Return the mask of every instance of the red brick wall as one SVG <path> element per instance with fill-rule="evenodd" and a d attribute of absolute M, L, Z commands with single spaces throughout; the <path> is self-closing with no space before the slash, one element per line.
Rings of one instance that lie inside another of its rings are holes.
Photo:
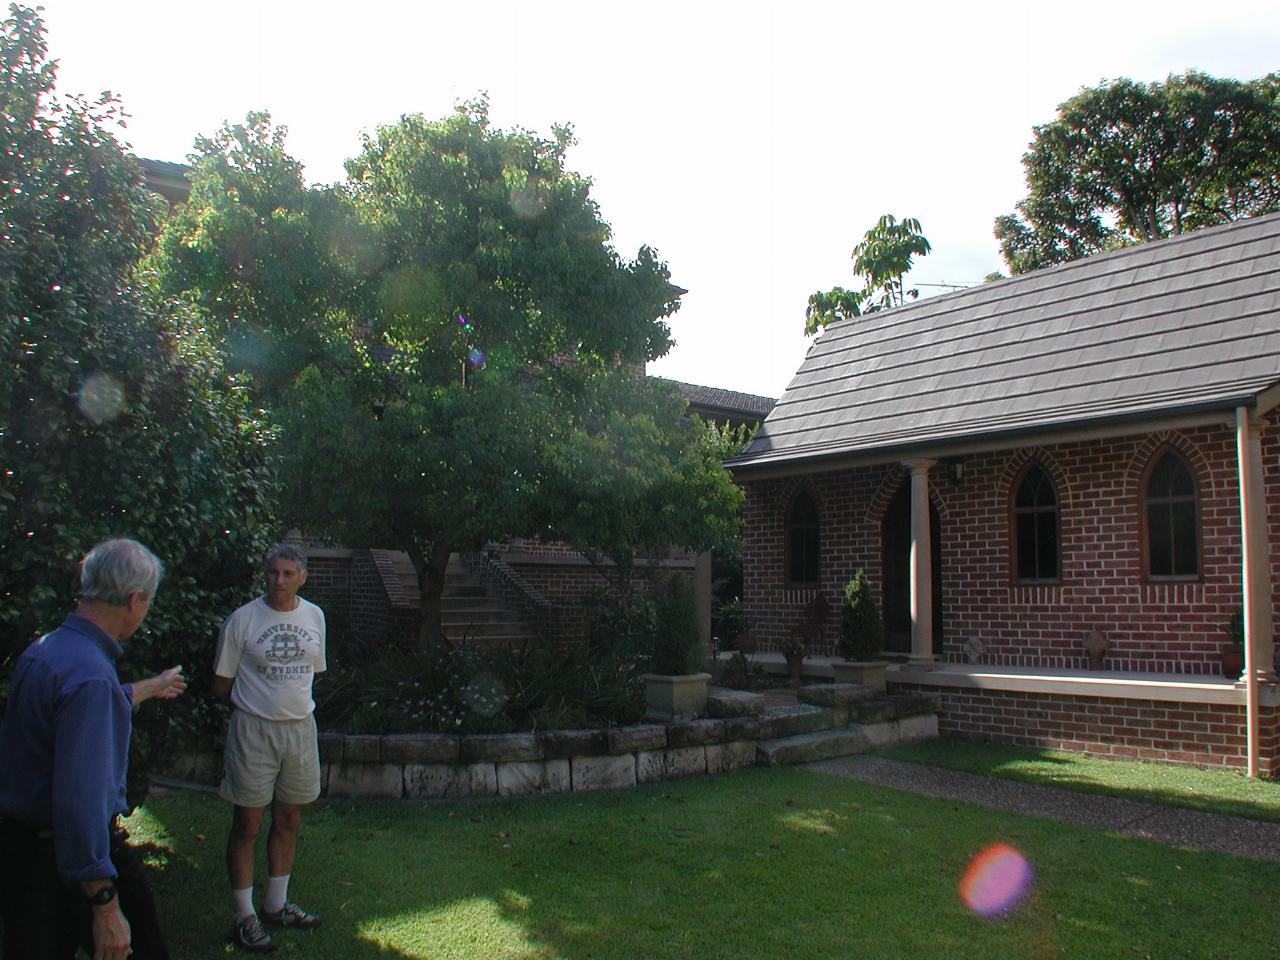
<path fill-rule="evenodd" d="M 964 661 L 963 643 L 972 636 L 984 645 L 981 662 L 1008 666 L 1082 668 L 1088 664 L 1081 641 L 1096 628 L 1113 644 L 1105 662 L 1107 669 L 1217 674 L 1225 624 L 1241 603 L 1239 508 L 1234 428 L 1222 426 L 1104 440 L 1077 442 L 982 455 L 966 460 L 961 484 L 952 483 L 944 466 L 934 467 L 930 486 L 941 527 L 942 559 L 941 643 L 935 640 L 935 654 L 948 661 Z M 880 584 L 880 520 L 891 497 L 909 477 L 897 464 L 746 483 L 744 589 L 751 635 L 763 649 L 773 649 L 797 621 L 807 597 L 790 594 L 783 583 L 784 520 L 788 504 L 801 484 L 808 485 L 818 504 L 822 522 L 821 589 L 834 604 L 850 575 L 861 566 Z M 1138 495 L 1144 469 L 1165 443 L 1174 446 L 1192 465 L 1201 489 L 1203 577 L 1196 584 L 1147 584 L 1141 573 Z M 1008 507 L 1011 483 L 1029 458 L 1036 457 L 1056 480 L 1060 504 L 1062 582 L 1048 586 L 1019 586 L 1010 581 Z M 1263 439 L 1272 541 L 1280 545 L 1280 433 L 1274 413 Z M 814 653 L 833 653 L 837 615 L 833 614 L 822 647 Z M 1273 550 L 1273 583 L 1280 579 L 1280 551 Z"/>
<path fill-rule="evenodd" d="M 1243 705 L 1191 704 L 987 690 L 958 690 L 944 689 L 938 729 L 946 735 L 1083 752 L 1111 757 L 1245 769 L 1245 713 Z M 1274 708 L 1261 711 L 1260 764 L 1263 775 L 1275 776 L 1280 738 L 1280 717 Z M 895 689 L 920 689 L 905 685 L 895 685 Z"/>

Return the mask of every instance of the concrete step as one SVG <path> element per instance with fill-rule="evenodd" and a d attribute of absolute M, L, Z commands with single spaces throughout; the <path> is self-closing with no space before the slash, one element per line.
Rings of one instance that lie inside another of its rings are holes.
<path fill-rule="evenodd" d="M 757 765 L 766 766 L 793 765 L 861 753 L 871 748 L 871 741 L 861 730 L 850 728 L 837 728 L 761 741 L 757 742 Z"/>

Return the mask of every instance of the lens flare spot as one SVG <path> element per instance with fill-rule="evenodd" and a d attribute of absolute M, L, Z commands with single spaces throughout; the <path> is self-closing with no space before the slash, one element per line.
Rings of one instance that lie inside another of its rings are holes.
<path fill-rule="evenodd" d="M 458 315 L 457 320 L 458 324 L 465 329 L 469 327 L 470 323 L 468 319 L 463 315 Z"/>
<path fill-rule="evenodd" d="M 998 842 L 982 850 L 971 859 L 959 886 L 960 897 L 969 908 L 980 916 L 989 919 L 1008 913 L 1018 905 L 1029 891 L 1033 880 L 1033 870 L 1026 858 L 1015 848 L 1003 842 Z"/>
<path fill-rule="evenodd" d="M 125 391 L 123 385 L 115 378 L 103 372 L 96 372 L 89 375 L 84 381 L 80 389 L 77 400 L 78 406 L 82 414 L 96 425 L 115 418 L 123 412 L 125 401 Z"/>
<path fill-rule="evenodd" d="M 474 368 L 482 368 L 485 364 L 486 360 L 486 356 L 484 352 L 478 349 L 472 348 L 468 354 L 468 363 Z"/>
<path fill-rule="evenodd" d="M 485 717 L 495 716 L 505 705 L 508 699 L 504 684 L 498 677 L 488 673 L 480 673 L 473 678 L 462 691 L 463 698 L 468 708 L 473 712 Z"/>

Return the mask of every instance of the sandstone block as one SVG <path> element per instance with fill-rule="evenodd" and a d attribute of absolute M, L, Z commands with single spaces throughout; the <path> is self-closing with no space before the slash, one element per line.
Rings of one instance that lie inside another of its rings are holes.
<path fill-rule="evenodd" d="M 797 764 L 860 753 L 870 748 L 868 741 L 861 731 L 853 728 L 843 728 L 838 730 L 828 730 L 763 741 L 758 744 L 758 754 L 763 765 L 768 766 Z"/>
<path fill-rule="evenodd" d="M 793 707 L 776 707 L 769 710 L 760 719 L 762 737 L 770 739 L 780 738 L 829 729 L 834 726 L 834 719 L 830 710 L 810 705 L 803 704 Z"/>
<path fill-rule="evenodd" d="M 344 759 L 344 753 L 345 737 L 338 733 L 320 733 L 318 737 L 319 755 L 321 763 L 341 763 Z"/>
<path fill-rule="evenodd" d="M 667 729 L 665 725 L 657 724 L 640 725 L 612 728 L 607 731 L 610 754 L 619 755 L 632 753 L 642 750 L 660 749 L 667 747 Z"/>
<path fill-rule="evenodd" d="M 399 799 L 403 793 L 403 769 L 397 765 L 374 763 L 343 763 L 329 766 L 328 794 L 329 798 L 356 798 Z"/>
<path fill-rule="evenodd" d="M 723 773 L 751 767 L 756 764 L 757 746 L 754 740 L 738 740 L 719 744 L 706 745 L 707 774 Z"/>
<path fill-rule="evenodd" d="M 668 746 L 673 748 L 723 742 L 725 738 L 724 721 L 715 719 L 698 720 L 677 722 L 669 725 L 667 731 Z"/>
<path fill-rule="evenodd" d="M 587 730 L 551 730 L 542 732 L 538 736 L 543 757 L 549 759 L 568 758 L 574 756 L 588 756 L 605 755 L 610 753 L 608 731 L 601 729 L 589 729 Z"/>
<path fill-rule="evenodd" d="M 762 694 L 719 687 L 710 687 L 707 694 L 706 709 L 708 716 L 715 718 L 754 716 L 762 714 L 766 708 L 766 701 Z"/>
<path fill-rule="evenodd" d="M 380 759 L 380 737 L 376 735 L 347 735 L 344 739 L 344 743 L 342 761 L 348 764 L 378 763 Z"/>
<path fill-rule="evenodd" d="M 803 703 L 824 707 L 846 706 L 856 701 L 870 699 L 873 693 L 866 687 L 858 684 L 830 683 L 801 686 L 797 691 L 797 699 Z"/>
<path fill-rule="evenodd" d="M 643 751 L 636 754 L 636 779 L 639 784 L 694 776 L 705 774 L 707 769 L 705 746 L 686 746 L 653 751 Z"/>
<path fill-rule="evenodd" d="M 382 762 L 424 764 L 439 763 L 448 764 L 458 762 L 460 754 L 460 738 L 454 734 L 411 734 L 385 735 L 381 738 L 381 758 Z"/>
<path fill-rule="evenodd" d="M 589 757 L 575 757 L 571 759 L 571 781 L 574 792 L 633 787 L 636 783 L 636 767 L 635 758 L 630 752 L 619 756 Z"/>
<path fill-rule="evenodd" d="M 497 785 L 499 796 L 520 796 L 571 792 L 570 760 L 561 758 L 544 761 L 511 762 L 496 764 Z"/>
<path fill-rule="evenodd" d="M 541 759 L 541 750 L 537 736 L 531 733 L 518 733 L 514 734 L 484 735 L 469 735 L 461 738 L 460 757 L 463 762 L 504 762 L 536 760 Z"/>
<path fill-rule="evenodd" d="M 496 768 L 492 763 L 472 764 L 406 764 L 404 768 L 404 791 L 406 797 L 427 799 L 493 796 L 498 792 Z"/>

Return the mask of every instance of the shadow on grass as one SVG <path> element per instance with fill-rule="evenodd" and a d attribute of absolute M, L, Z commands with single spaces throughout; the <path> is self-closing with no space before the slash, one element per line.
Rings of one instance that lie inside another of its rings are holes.
<path fill-rule="evenodd" d="M 1280 822 L 1280 783 L 1248 779 L 1234 771 L 1201 769 L 1196 767 L 1110 759 L 1026 746 L 975 741 L 946 737 L 877 750 L 878 756 L 1022 782 L 1263 821 Z"/>
<path fill-rule="evenodd" d="M 1175 851 L 936 800 L 909 798 L 803 771 L 770 770 L 614 793 L 468 803 L 336 802 L 307 809 L 291 896 L 326 918 L 320 931 L 280 933 L 278 957 L 305 952 L 308 958 L 501 958 L 505 960 L 753 958 L 1123 956 L 1140 946 L 1151 956 L 1221 956 L 1194 931 L 1238 914 L 1275 916 L 1280 870 L 1268 865 L 1246 875 L 1229 858 Z M 154 833 L 155 888 L 176 958 L 226 956 L 232 905 L 221 860 L 228 812 L 217 798 L 178 794 L 157 800 L 139 815 L 136 834 Z M 957 897 L 957 884 L 972 854 L 998 839 L 1025 849 L 1041 874 L 1038 888 L 1019 911 L 997 925 L 975 918 Z M 1218 916 L 1204 890 L 1220 891 L 1225 915 Z M 1098 941 L 1124 948 L 1095 950 Z M 1028 944 L 1054 945 L 1047 953 Z"/>

